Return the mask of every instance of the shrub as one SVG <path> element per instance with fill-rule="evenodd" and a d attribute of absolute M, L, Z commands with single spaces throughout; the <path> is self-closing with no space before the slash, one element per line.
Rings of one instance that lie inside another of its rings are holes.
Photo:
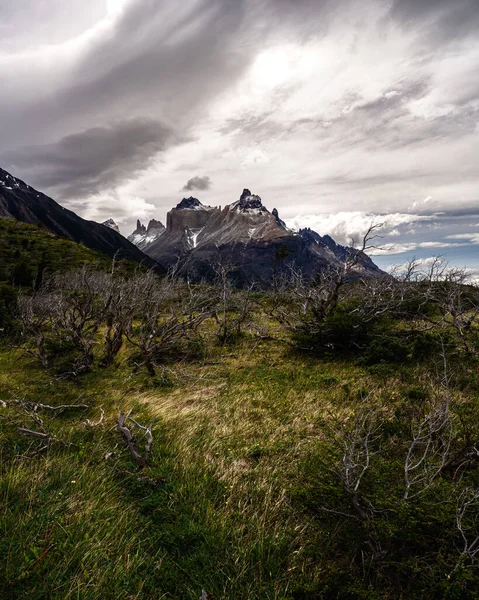
<path fill-rule="evenodd" d="M 362 354 L 359 363 L 365 365 L 374 365 L 384 363 L 403 363 L 407 361 L 410 350 L 407 341 L 400 338 L 391 336 L 385 337 L 381 336 L 372 340 Z"/>

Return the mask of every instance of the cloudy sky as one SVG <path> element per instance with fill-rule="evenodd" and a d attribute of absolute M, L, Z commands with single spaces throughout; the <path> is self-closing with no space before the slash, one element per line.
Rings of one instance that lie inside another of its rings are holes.
<path fill-rule="evenodd" d="M 479 0 L 180 0 L 0 0 L 0 165 L 89 219 L 115 218 L 126 236 L 137 219 L 160 218 L 185 195 L 195 195 L 207 205 L 224 205 L 237 200 L 244 186 L 259 194 L 268 208 L 276 207 L 291 227 L 309 226 L 344 243 L 350 237 L 359 236 L 373 218 L 382 223 L 386 252 L 376 260 L 382 266 L 399 264 L 412 255 L 422 259 L 441 253 L 457 264 L 479 270 Z"/>

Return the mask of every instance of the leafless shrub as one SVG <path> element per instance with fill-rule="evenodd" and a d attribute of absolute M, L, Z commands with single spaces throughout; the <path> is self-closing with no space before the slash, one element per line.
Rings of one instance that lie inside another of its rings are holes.
<path fill-rule="evenodd" d="M 46 347 L 46 330 L 51 327 L 52 313 L 52 309 L 51 294 L 37 293 L 32 296 L 20 295 L 18 301 L 18 316 L 22 329 L 22 346 L 25 352 L 39 360 L 43 367 L 48 368 L 50 360 Z"/>
<path fill-rule="evenodd" d="M 371 466 L 371 458 L 379 451 L 374 448 L 377 441 L 380 425 L 377 410 L 364 404 L 357 413 L 353 426 L 350 431 L 346 431 L 342 436 L 343 453 L 337 474 L 347 495 L 350 499 L 357 514 L 362 520 L 370 520 L 372 508 L 370 504 L 364 500 L 364 496 L 360 492 L 360 486 L 363 478 Z"/>
<path fill-rule="evenodd" d="M 373 223 L 362 238 L 360 246 L 348 248 L 342 263 L 326 267 L 314 278 L 307 277 L 298 269 L 293 266 L 287 273 L 277 278 L 272 295 L 272 307 L 269 314 L 291 331 L 306 329 L 312 336 L 322 331 L 325 321 L 334 314 L 340 301 L 349 298 L 352 289 L 345 285 L 353 279 L 362 282 L 361 298 L 365 299 L 360 317 L 362 320 L 376 317 L 390 309 L 392 305 L 390 299 L 394 280 L 390 277 L 367 278 L 362 276 L 361 260 L 367 250 L 378 247 L 374 241 L 378 239 L 377 230 L 383 225 Z M 357 296 L 360 289 L 356 287 L 353 293 Z"/>
<path fill-rule="evenodd" d="M 443 349 L 444 373 L 434 405 L 431 411 L 418 423 L 412 426 L 412 439 L 408 448 L 404 464 L 404 477 L 405 483 L 404 500 L 410 500 L 422 494 L 429 489 L 434 481 L 444 469 L 450 457 L 450 451 L 452 439 L 452 428 L 450 412 L 450 406 L 451 398 L 446 357 Z"/>
<path fill-rule="evenodd" d="M 227 340 L 240 335 L 244 326 L 250 317 L 252 305 L 251 296 L 254 285 L 252 284 L 242 289 L 235 289 L 232 284 L 229 276 L 231 269 L 228 265 L 222 264 L 218 264 L 214 266 L 216 276 L 212 289 L 213 297 L 213 312 L 217 325 L 218 323 L 217 337 L 220 343 L 224 344 Z"/>
<path fill-rule="evenodd" d="M 468 487 L 460 495 L 457 503 L 456 520 L 456 524 L 462 540 L 462 547 L 460 551 L 460 559 L 457 564 L 456 571 L 465 560 L 473 560 L 479 556 L 479 490 Z"/>
<path fill-rule="evenodd" d="M 132 309 L 128 316 L 128 322 L 125 328 L 125 335 L 129 342 L 138 349 L 142 361 L 137 364 L 137 368 L 144 366 L 151 376 L 155 375 L 156 361 L 179 342 L 196 332 L 201 323 L 211 315 L 210 302 L 208 295 L 202 293 L 201 289 L 194 290 L 189 286 L 186 290 L 182 284 L 171 278 L 166 278 L 159 280 L 152 272 L 137 277 L 127 282 L 130 287 L 129 297 Z"/>
<path fill-rule="evenodd" d="M 445 330 L 450 329 L 456 333 L 464 348 L 468 352 L 472 351 L 469 341 L 469 337 L 479 320 L 479 289 L 476 283 L 470 280 L 468 270 L 452 267 L 447 260 L 442 257 L 435 257 L 425 265 L 415 260 L 409 261 L 402 270 L 393 273 L 403 294 L 404 304 L 414 299 L 416 307 L 415 317 L 417 321 L 425 323 L 419 327 L 424 330 Z M 428 307 L 434 307 L 436 314 L 431 315 Z"/>
<path fill-rule="evenodd" d="M 91 272 L 86 268 L 55 276 L 47 285 L 56 290 L 52 297 L 52 327 L 57 336 L 61 340 L 71 344 L 78 354 L 75 360 L 74 369 L 77 374 L 90 370 L 93 363 L 93 348 L 96 341 L 96 335 L 105 315 L 105 307 L 100 294 L 104 280 L 101 274 Z"/>

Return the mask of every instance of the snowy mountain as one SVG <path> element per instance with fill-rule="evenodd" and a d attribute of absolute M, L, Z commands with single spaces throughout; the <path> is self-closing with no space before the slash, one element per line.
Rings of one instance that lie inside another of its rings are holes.
<path fill-rule="evenodd" d="M 110 218 L 101 224 L 112 229 L 118 233 L 120 233 L 120 229 L 119 227 L 114 220 Z"/>
<path fill-rule="evenodd" d="M 264 206 L 260 197 L 245 189 L 238 200 L 222 209 L 203 205 L 197 198 L 185 198 L 168 213 L 166 229 L 162 226 L 155 229 L 151 221 L 147 228 L 138 221 L 136 231 L 128 237 L 147 254 L 167 267 L 174 266 L 192 281 L 213 278 L 214 264 L 220 262 L 230 265 L 238 285 L 254 279 L 265 284 L 271 281 L 274 273 L 293 264 L 302 269 L 305 274 L 311 276 L 330 266 L 340 266 L 350 250 L 337 244 L 328 236 L 323 237 L 311 230 L 291 231 L 280 218 L 276 208 L 271 212 Z M 378 275 L 382 273 L 365 254 L 361 254 L 356 271 L 356 275 Z"/>
<path fill-rule="evenodd" d="M 147 226 L 144 225 L 137 219 L 137 228 L 128 238 L 128 240 L 137 246 L 142 251 L 149 246 L 161 235 L 166 231 L 165 226 L 159 221 L 152 219 Z"/>

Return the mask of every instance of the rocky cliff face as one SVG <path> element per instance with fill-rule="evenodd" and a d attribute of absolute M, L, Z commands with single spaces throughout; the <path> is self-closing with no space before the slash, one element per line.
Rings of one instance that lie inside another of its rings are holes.
<path fill-rule="evenodd" d="M 196 198 L 185 198 L 167 214 L 167 227 L 148 242 L 147 233 L 140 223 L 129 239 L 135 242 L 141 236 L 140 249 L 169 268 L 174 267 L 191 281 L 210 280 L 214 277 L 214 265 L 219 262 L 229 265 L 237 283 L 241 285 L 253 280 L 266 287 L 273 279 L 274 275 L 294 264 L 308 276 L 312 277 L 322 270 L 332 266 L 341 267 L 342 262 L 351 250 L 337 244 L 328 236 L 323 237 L 313 231 L 305 229 L 297 233 L 289 230 L 275 208 L 271 213 L 263 204 L 260 197 L 245 189 L 238 200 L 222 209 L 205 206 Z M 357 275 L 375 276 L 382 273 L 366 255 L 360 254 L 356 271 Z"/>
<path fill-rule="evenodd" d="M 57 235 L 74 241 L 112 257 L 123 258 L 137 261 L 159 270 L 164 270 L 153 260 L 144 254 L 134 245 L 112 228 L 92 221 L 86 221 L 71 211 L 66 209 L 50 198 L 0 168 L 0 218 L 5 218 L 41 226 Z"/>
<path fill-rule="evenodd" d="M 168 232 L 179 233 L 189 230 L 198 230 L 204 227 L 208 222 L 213 214 L 220 211 L 218 209 L 202 205 L 198 199 L 192 197 L 184 199 L 173 209 L 167 214 L 167 228 Z"/>

